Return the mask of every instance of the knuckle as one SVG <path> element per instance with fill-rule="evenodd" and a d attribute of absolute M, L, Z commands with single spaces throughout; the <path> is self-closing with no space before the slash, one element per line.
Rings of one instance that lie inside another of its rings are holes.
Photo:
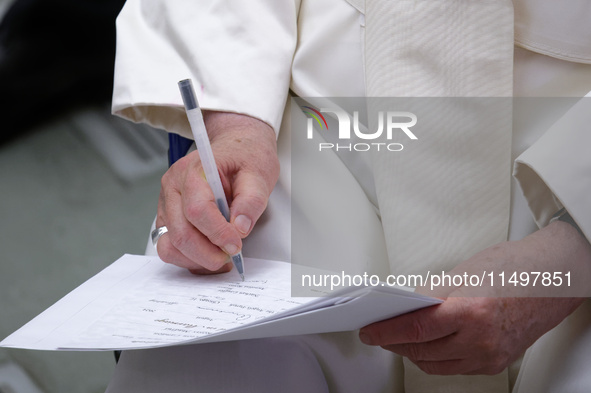
<path fill-rule="evenodd" d="M 170 176 L 169 171 L 168 171 L 164 173 L 160 180 L 161 189 L 166 189 L 167 186 L 170 182 Z"/>
<path fill-rule="evenodd" d="M 422 351 L 418 345 L 410 344 L 411 345 L 407 345 L 407 347 L 405 351 L 407 352 L 407 357 L 411 360 L 415 360 L 417 361 L 424 360 L 422 355 Z"/>
<path fill-rule="evenodd" d="M 409 334 L 409 339 L 414 342 L 419 342 L 423 341 L 426 336 L 426 329 L 423 323 L 420 319 L 416 318 L 412 320 L 411 324 L 411 328 Z"/>
<path fill-rule="evenodd" d="M 181 231 L 171 230 L 169 228 L 168 236 L 169 234 L 169 239 L 172 246 L 178 250 L 186 249 L 186 245 L 190 242 L 189 234 L 185 231 Z"/>
<path fill-rule="evenodd" d="M 173 264 L 174 262 L 174 253 L 171 248 L 172 247 L 168 244 L 163 242 L 159 242 L 157 249 L 157 251 L 159 258 L 163 261 L 167 263 Z"/>
<path fill-rule="evenodd" d="M 179 165 L 178 165 L 180 161 L 177 161 L 174 165 L 169 168 L 162 176 L 160 181 L 161 185 L 162 188 L 166 188 L 176 184 L 176 181 L 179 176 Z"/>
<path fill-rule="evenodd" d="M 260 212 L 264 211 L 267 205 L 268 200 L 267 195 L 266 195 L 262 192 L 253 193 L 250 197 L 249 203 L 252 209 L 253 209 L 258 212 Z"/>
<path fill-rule="evenodd" d="M 213 227 L 211 233 L 207 236 L 209 240 L 213 243 L 217 245 L 225 245 L 232 236 L 232 230 L 230 225 L 226 223 L 221 223 Z"/>
<path fill-rule="evenodd" d="M 484 298 L 477 298 L 472 300 L 469 307 L 464 310 L 466 315 L 473 321 L 485 321 L 489 319 L 492 312 L 488 299 Z"/>
<path fill-rule="evenodd" d="M 199 199 L 186 204 L 185 207 L 185 215 L 190 222 L 201 223 L 205 221 L 208 208 L 211 203 L 210 201 Z"/>

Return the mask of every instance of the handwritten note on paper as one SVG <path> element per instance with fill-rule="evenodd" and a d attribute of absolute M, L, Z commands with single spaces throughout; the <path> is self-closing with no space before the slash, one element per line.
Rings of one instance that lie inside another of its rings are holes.
<path fill-rule="evenodd" d="M 345 288 L 332 298 L 291 298 L 291 265 L 283 262 L 251 259 L 246 259 L 247 279 L 243 283 L 235 272 L 209 276 L 196 276 L 183 269 L 163 263 L 156 257 L 125 255 L 67 295 L 0 343 L 4 347 L 51 350 L 98 350 L 150 348 L 181 344 L 353 330 L 371 323 L 442 302 L 398 288 L 386 287 Z"/>
<path fill-rule="evenodd" d="M 196 276 L 183 269 L 163 264 L 152 277 L 133 289 L 117 304 L 65 347 L 75 348 L 81 345 L 98 349 L 111 349 L 125 347 L 141 347 L 176 343 L 224 331 L 254 322 L 294 307 L 311 299 L 290 298 L 290 265 L 285 263 L 275 263 L 271 265 L 258 260 L 249 260 L 247 280 L 242 282 L 238 276 L 231 273 L 212 276 Z"/>

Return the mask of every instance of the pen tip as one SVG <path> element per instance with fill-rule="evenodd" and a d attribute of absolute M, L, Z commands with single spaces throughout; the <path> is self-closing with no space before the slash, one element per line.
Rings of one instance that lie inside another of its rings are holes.
<path fill-rule="evenodd" d="M 242 274 L 240 274 L 240 276 L 243 282 L 244 281 L 245 281 L 244 275 Z"/>

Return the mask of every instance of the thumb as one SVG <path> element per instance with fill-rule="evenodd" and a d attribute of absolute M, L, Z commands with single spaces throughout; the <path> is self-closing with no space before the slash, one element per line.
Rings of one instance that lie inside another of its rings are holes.
<path fill-rule="evenodd" d="M 235 176 L 233 187 L 233 200 L 230 208 L 231 214 L 231 222 L 235 227 L 243 238 L 248 235 L 266 208 L 271 191 L 266 181 L 259 173 L 240 172 Z"/>

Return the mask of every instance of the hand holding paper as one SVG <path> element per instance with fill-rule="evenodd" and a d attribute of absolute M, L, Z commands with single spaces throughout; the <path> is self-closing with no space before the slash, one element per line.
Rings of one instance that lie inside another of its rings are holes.
<path fill-rule="evenodd" d="M 435 304 L 441 301 L 396 288 L 385 287 L 365 288 L 348 288 L 339 297 L 301 298 L 291 297 L 291 267 L 289 263 L 249 259 L 249 276 L 243 283 L 237 275 L 196 276 L 153 257 L 126 255 L 73 291 L 53 306 L 3 341 L 1 345 L 7 347 L 53 350 L 104 350 L 149 348 L 183 344 L 352 330 L 376 321 Z"/>

